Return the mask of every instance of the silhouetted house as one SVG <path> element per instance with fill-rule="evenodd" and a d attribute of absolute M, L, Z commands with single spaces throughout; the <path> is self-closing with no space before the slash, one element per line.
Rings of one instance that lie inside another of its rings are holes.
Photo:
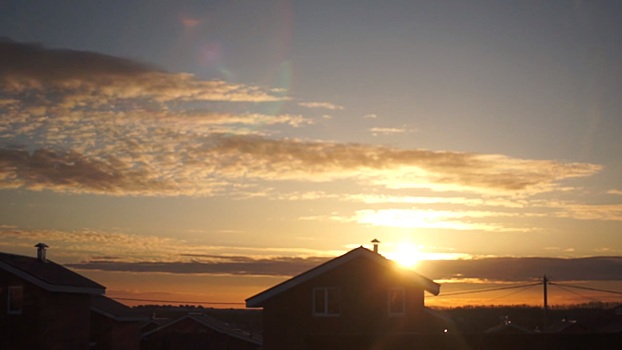
<path fill-rule="evenodd" d="M 498 325 L 490 328 L 484 331 L 484 333 L 489 334 L 531 334 L 536 332 L 531 330 L 524 327 L 520 326 L 513 322 L 506 316 L 503 321 Z"/>
<path fill-rule="evenodd" d="M 589 333 L 593 333 L 594 331 L 592 328 L 582 322 L 565 318 L 564 318 L 559 321 L 552 324 L 544 330 L 549 333 L 576 334 Z"/>
<path fill-rule="evenodd" d="M 424 290 L 436 295 L 440 292 L 440 285 L 425 277 L 411 271 L 399 268 L 396 264 L 377 253 L 377 247 L 373 251 L 360 247 L 247 299 L 246 307 L 263 307 L 264 348 L 268 350 L 285 349 L 327 348 L 341 344 L 353 344 L 348 340 L 364 337 L 370 339 L 380 337 L 419 334 L 434 331 L 442 332 L 442 328 L 438 330 L 430 329 L 437 319 L 425 312 L 424 301 Z"/>
<path fill-rule="evenodd" d="M 616 306 L 612 311 L 612 319 L 606 324 L 598 327 L 598 332 L 603 333 L 612 333 L 622 335 L 622 306 Z"/>
<path fill-rule="evenodd" d="M 170 322 L 170 318 L 157 318 L 154 314 L 148 321 L 142 324 L 140 328 L 141 334 L 144 334 L 169 322 Z"/>
<path fill-rule="evenodd" d="M 137 331 L 140 323 L 126 319 L 120 310 L 129 311 L 127 307 L 102 296 L 105 292 L 105 287 L 46 258 L 46 245 L 40 242 L 37 246 L 37 258 L 5 253 L 0 253 L 0 336 L 0 349 L 7 349 L 103 349 L 106 344 L 114 344 L 114 349 L 138 349 L 140 339 L 138 333 L 130 340 L 121 335 L 123 326 L 115 325 L 115 322 L 133 322 Z"/>
<path fill-rule="evenodd" d="M 208 316 L 200 315 L 186 315 L 144 333 L 141 345 L 141 349 L 158 350 L 188 350 L 199 349 L 222 350 L 256 350 L 261 348 L 262 344 L 262 339 L 257 335 L 236 328 L 226 323 L 220 321 Z"/>
<path fill-rule="evenodd" d="M 90 337 L 91 349 L 136 350 L 140 348 L 140 340 L 141 338 L 140 327 L 148 318 L 136 314 L 132 309 L 125 305 L 115 301 L 102 295 L 91 295 L 91 312 Z"/>

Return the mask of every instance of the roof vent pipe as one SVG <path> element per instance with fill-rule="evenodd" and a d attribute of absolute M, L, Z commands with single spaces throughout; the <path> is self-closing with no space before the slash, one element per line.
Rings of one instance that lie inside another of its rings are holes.
<path fill-rule="evenodd" d="M 47 262 L 46 255 L 46 248 L 50 247 L 47 244 L 43 243 L 39 243 L 34 246 L 37 248 L 37 259 L 41 262 Z"/>
<path fill-rule="evenodd" d="M 379 240 L 375 239 L 370 242 L 373 244 L 373 252 L 378 254 L 378 246 L 380 242 Z"/>

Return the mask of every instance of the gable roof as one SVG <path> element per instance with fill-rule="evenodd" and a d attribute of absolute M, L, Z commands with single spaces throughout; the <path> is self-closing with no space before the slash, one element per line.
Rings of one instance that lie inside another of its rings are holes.
<path fill-rule="evenodd" d="M 99 314 L 119 322 L 145 322 L 149 320 L 148 317 L 138 315 L 134 310 L 127 306 L 103 295 L 91 295 L 91 310 Z"/>
<path fill-rule="evenodd" d="M 246 300 L 246 307 L 261 307 L 265 301 L 277 295 L 342 265 L 357 258 L 364 258 L 369 259 L 388 268 L 393 268 L 395 263 L 381 255 L 373 252 L 361 246 L 350 251 L 345 254 L 333 259 L 273 287 L 247 299 Z M 435 295 L 440 294 L 440 284 L 437 283 L 415 272 L 410 271 L 405 274 L 416 283 L 422 286 L 423 289 Z"/>
<path fill-rule="evenodd" d="M 262 345 L 263 341 L 260 335 L 251 333 L 232 326 L 227 323 L 218 320 L 212 317 L 205 315 L 184 315 L 184 316 L 153 329 L 143 334 L 143 337 L 146 338 L 153 334 L 161 331 L 187 319 L 191 320 L 212 330 L 219 333 L 225 334 L 232 337 L 258 345 Z"/>
<path fill-rule="evenodd" d="M 526 334 L 533 333 L 535 332 L 521 326 L 517 325 L 506 319 L 501 324 L 492 327 L 484 331 L 484 333 L 505 334 Z"/>
<path fill-rule="evenodd" d="M 0 269 L 12 274 L 34 285 L 50 292 L 84 293 L 85 294 L 105 294 L 105 287 L 83 276 L 49 260 L 43 262 L 36 258 L 0 252 Z"/>

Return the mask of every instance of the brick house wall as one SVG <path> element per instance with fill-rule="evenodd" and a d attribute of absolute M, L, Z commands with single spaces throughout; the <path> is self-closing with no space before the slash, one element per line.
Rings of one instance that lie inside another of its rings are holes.
<path fill-rule="evenodd" d="M 87 349 L 89 342 L 90 304 L 88 295 L 75 293 L 51 293 L 4 271 L 0 271 L 0 344 L 2 348 L 13 349 Z M 12 314 L 8 313 L 9 286 L 21 286 L 23 300 L 20 314 Z"/>
<path fill-rule="evenodd" d="M 93 350 L 105 349 L 126 350 L 136 350 L 140 349 L 140 341 L 141 335 L 139 322 L 120 322 L 92 311 L 91 313 L 90 340 L 95 345 L 90 348 Z"/>
<path fill-rule="evenodd" d="M 263 311 L 264 323 L 264 346 L 266 350 L 281 349 L 305 349 L 315 336 L 341 334 L 345 335 L 417 332 L 423 319 L 424 301 L 424 291 L 399 270 L 388 270 L 385 266 L 366 258 L 357 258 L 273 297 L 265 302 Z M 315 316 L 313 307 L 314 289 L 323 287 L 338 288 L 340 292 L 339 316 Z M 404 291 L 405 301 L 403 315 L 390 315 L 388 307 L 389 303 L 389 291 L 393 287 Z"/>

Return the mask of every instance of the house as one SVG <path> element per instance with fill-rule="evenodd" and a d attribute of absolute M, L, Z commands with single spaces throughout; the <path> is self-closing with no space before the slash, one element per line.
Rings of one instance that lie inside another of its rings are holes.
<path fill-rule="evenodd" d="M 328 348 L 325 338 L 332 344 L 344 344 L 340 338 L 368 338 L 418 334 L 432 332 L 437 319 L 425 312 L 424 299 L 424 290 L 437 296 L 440 291 L 440 285 L 427 278 L 412 271 L 400 268 L 392 261 L 378 254 L 376 240 L 373 252 L 361 246 L 325 263 L 247 299 L 246 307 L 263 307 L 264 341 L 264 349 L 287 349 Z"/>
<path fill-rule="evenodd" d="M 589 333 L 594 333 L 595 331 L 589 326 L 583 322 L 578 321 L 569 319 L 564 317 L 561 320 L 550 325 L 545 329 L 545 332 L 550 333 L 574 334 Z"/>
<path fill-rule="evenodd" d="M 244 331 L 206 315 L 185 315 L 146 332 L 143 335 L 141 348 L 147 350 L 183 350 L 202 349 L 225 350 L 257 350 L 261 348 L 262 344 L 262 340 L 259 335 Z"/>
<path fill-rule="evenodd" d="M 143 323 L 140 327 L 141 334 L 144 334 L 169 322 L 170 322 L 170 319 L 166 318 L 157 318 L 154 313 L 150 319 L 147 322 Z"/>
<path fill-rule="evenodd" d="M 138 315 L 129 307 L 103 295 L 91 295 L 90 345 L 90 349 L 94 349 L 136 350 L 140 348 L 141 330 L 141 326 L 148 318 Z"/>
<path fill-rule="evenodd" d="M 524 327 L 518 325 L 510 320 L 506 315 L 501 323 L 488 329 L 483 332 L 486 334 L 528 334 L 535 333 L 535 331 L 532 331 Z"/>
<path fill-rule="evenodd" d="M 129 308 L 104 297 L 105 287 L 46 258 L 46 245 L 40 242 L 37 246 L 37 258 L 5 253 L 0 253 L 0 348 L 7 349 L 103 349 L 105 344 L 112 344 L 114 349 L 138 349 L 138 321 L 126 318 Z M 133 322 L 136 328 L 136 337 L 127 344 L 125 336 L 119 336 L 115 341 L 113 334 L 125 333 L 121 329 Z"/>

